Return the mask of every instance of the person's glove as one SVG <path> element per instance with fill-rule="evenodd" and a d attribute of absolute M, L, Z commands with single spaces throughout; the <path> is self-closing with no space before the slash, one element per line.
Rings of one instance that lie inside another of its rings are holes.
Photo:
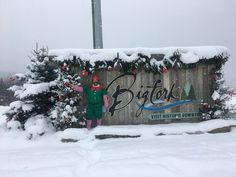
<path fill-rule="evenodd" d="M 102 107 L 104 113 L 105 113 L 109 111 L 109 108 L 104 106 L 103 105 L 103 109 Z"/>

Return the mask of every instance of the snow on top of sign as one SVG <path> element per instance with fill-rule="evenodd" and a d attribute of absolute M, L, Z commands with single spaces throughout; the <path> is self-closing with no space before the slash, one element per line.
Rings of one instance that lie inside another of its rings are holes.
<path fill-rule="evenodd" d="M 186 64 L 195 63 L 202 59 L 209 59 L 219 55 L 228 56 L 228 51 L 226 47 L 222 46 L 200 46 L 198 47 L 177 47 L 155 48 L 137 48 L 103 49 L 71 49 L 51 50 L 49 51 L 49 55 L 54 56 L 55 54 L 57 60 L 62 61 L 66 59 L 72 59 L 74 55 L 75 56 L 83 60 L 88 61 L 93 65 L 96 61 L 112 60 L 116 58 L 120 58 L 124 61 L 131 62 L 139 58 L 138 54 L 142 54 L 151 58 L 151 54 L 163 54 L 165 59 L 169 59 L 176 52 L 178 52 L 181 56 L 180 60 Z"/>

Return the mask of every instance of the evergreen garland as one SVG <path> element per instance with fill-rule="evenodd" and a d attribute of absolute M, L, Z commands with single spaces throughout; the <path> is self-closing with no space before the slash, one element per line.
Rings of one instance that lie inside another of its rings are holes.
<path fill-rule="evenodd" d="M 126 61 L 123 60 L 119 58 L 119 54 L 116 58 L 110 60 L 102 61 L 97 61 L 93 64 L 88 60 L 82 60 L 82 59 L 74 56 L 74 60 L 69 62 L 75 64 L 84 70 L 86 70 L 90 73 L 92 73 L 102 68 L 108 69 L 111 68 L 115 67 L 119 67 L 120 72 L 131 72 L 134 70 L 143 70 L 147 72 L 152 72 L 156 74 L 158 73 L 162 73 L 166 69 L 170 69 L 176 66 L 177 66 L 184 69 L 191 69 L 197 67 L 197 65 L 201 64 L 216 65 L 217 68 L 219 68 L 227 61 L 228 57 L 223 54 L 223 53 L 219 55 L 209 59 L 204 58 L 200 59 L 197 63 L 193 63 L 189 64 L 184 63 L 180 60 L 181 54 L 178 51 L 174 52 L 172 56 L 168 58 L 164 58 L 162 61 L 163 64 L 159 65 L 159 66 L 155 64 L 151 63 L 151 58 L 150 57 L 140 53 L 138 55 L 139 58 L 130 62 Z"/>

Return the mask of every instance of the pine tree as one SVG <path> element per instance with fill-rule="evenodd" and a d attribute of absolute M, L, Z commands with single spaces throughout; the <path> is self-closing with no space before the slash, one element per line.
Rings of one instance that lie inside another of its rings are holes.
<path fill-rule="evenodd" d="M 191 85 L 188 97 L 189 100 L 196 100 L 196 97 L 194 89 L 192 85 Z"/>
<path fill-rule="evenodd" d="M 28 71 L 22 77 L 26 82 L 22 85 L 15 85 L 9 89 L 15 92 L 15 95 L 18 100 L 10 104 L 10 108 L 6 115 L 8 116 L 8 120 L 15 120 L 21 122 L 23 125 L 26 121 L 26 120 L 33 116 L 40 115 L 47 116 L 49 111 L 53 105 L 55 93 L 51 92 L 51 91 L 56 85 L 55 81 L 53 81 L 57 78 L 57 74 L 55 71 L 55 65 L 53 65 L 52 58 L 48 58 L 48 50 L 44 48 L 40 49 L 39 51 L 37 47 L 35 48 L 37 49 L 32 52 L 32 56 L 30 56 L 31 63 L 27 66 Z"/>
<path fill-rule="evenodd" d="M 181 100 L 187 100 L 187 95 L 185 89 L 183 89 L 181 95 Z"/>
<path fill-rule="evenodd" d="M 56 102 L 50 113 L 50 118 L 52 122 L 52 123 L 56 129 L 61 130 L 72 127 L 82 127 L 85 125 L 84 118 L 84 114 L 85 112 L 82 106 L 80 105 L 82 97 L 81 98 L 81 93 L 73 91 L 73 90 L 65 86 L 66 81 L 75 85 L 80 85 L 80 81 L 81 79 L 79 75 L 73 73 L 66 63 L 62 63 L 62 67 L 58 69 L 58 78 L 55 80 L 57 87 L 52 91 L 57 94 Z"/>
<path fill-rule="evenodd" d="M 11 82 L 10 82 L 5 78 L 0 78 L 0 105 L 2 105 L 6 106 L 10 104 L 11 102 L 15 100 L 14 96 L 12 91 L 8 90 L 9 87 L 12 86 Z"/>
<path fill-rule="evenodd" d="M 227 105 L 227 103 L 231 98 L 230 94 L 229 93 L 229 87 L 228 87 L 225 85 L 224 74 L 222 69 L 217 70 L 213 68 L 212 73 L 214 77 L 212 77 L 212 89 L 213 91 L 212 96 L 213 104 L 209 104 L 203 103 L 203 110 L 202 108 L 203 118 L 206 120 L 210 119 L 225 118 L 230 118 L 230 114 L 233 108 L 232 106 L 232 108 Z"/>
<path fill-rule="evenodd" d="M 184 86 L 184 87 L 181 94 L 181 100 L 196 100 L 196 98 L 193 86 L 188 83 Z"/>
<path fill-rule="evenodd" d="M 225 81 L 223 77 L 224 75 L 222 68 L 221 70 L 220 70 L 216 72 L 216 77 L 217 75 L 215 86 L 215 90 L 212 96 L 213 100 L 214 100 L 214 104 L 212 108 L 213 112 L 214 112 L 213 117 L 216 118 L 227 118 L 229 117 L 230 109 L 227 105 L 227 103 L 231 98 L 231 96 L 229 94 L 229 86 L 228 88 L 225 84 Z M 218 95 L 219 96 L 214 96 L 214 94 Z"/>

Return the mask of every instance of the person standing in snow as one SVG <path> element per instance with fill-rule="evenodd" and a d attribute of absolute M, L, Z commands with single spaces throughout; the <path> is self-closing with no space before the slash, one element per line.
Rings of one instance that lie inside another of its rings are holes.
<path fill-rule="evenodd" d="M 87 108 L 86 111 L 86 125 L 87 129 L 91 129 L 92 125 L 92 121 L 94 120 L 96 121 L 96 125 L 98 126 L 102 124 L 102 118 L 103 104 L 107 111 L 108 107 L 108 100 L 107 91 L 104 87 L 104 86 L 99 83 L 100 80 L 98 76 L 97 75 L 93 75 L 92 78 L 92 85 L 89 87 L 82 85 L 74 85 L 67 82 L 67 83 L 64 84 L 69 87 L 75 91 L 82 92 L 84 92 L 87 98 L 88 102 Z"/>

